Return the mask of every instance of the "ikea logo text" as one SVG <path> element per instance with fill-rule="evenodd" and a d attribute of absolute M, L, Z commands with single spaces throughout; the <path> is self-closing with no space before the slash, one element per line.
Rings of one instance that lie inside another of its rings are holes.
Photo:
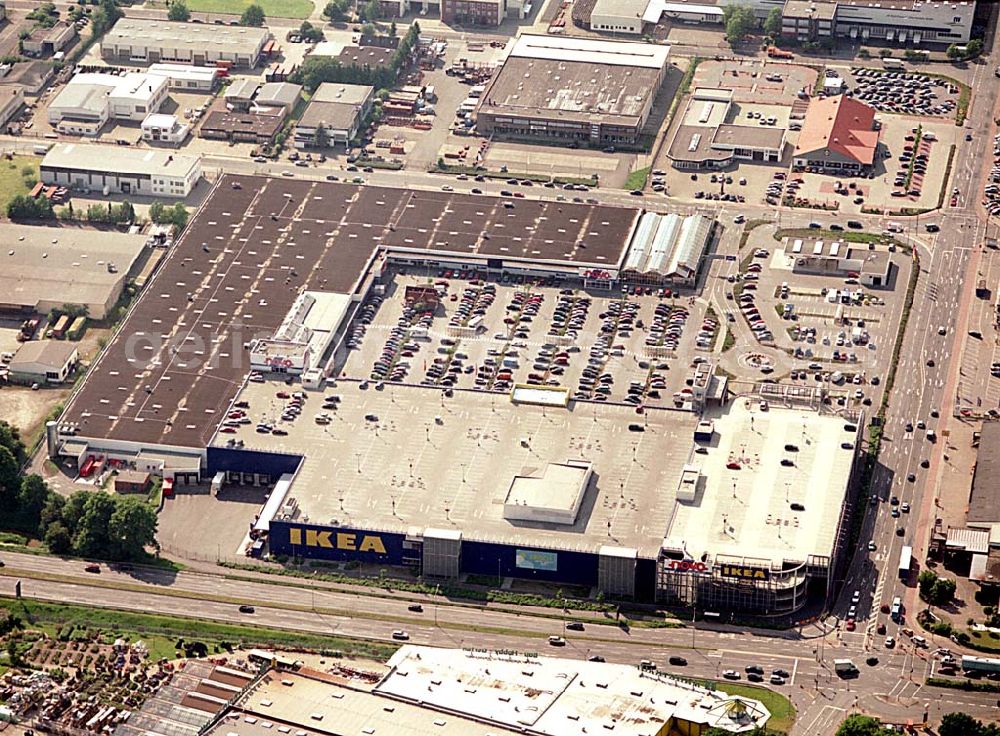
<path fill-rule="evenodd" d="M 335 532 L 331 530 L 322 530 L 291 528 L 289 532 L 289 544 L 340 550 L 364 552 L 374 552 L 380 554 L 386 554 L 386 549 L 381 537 L 373 535 L 359 535 L 354 533 L 340 532 Z"/>

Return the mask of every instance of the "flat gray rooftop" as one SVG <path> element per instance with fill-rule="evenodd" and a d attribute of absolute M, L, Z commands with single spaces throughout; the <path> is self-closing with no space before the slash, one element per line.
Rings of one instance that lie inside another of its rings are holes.
<path fill-rule="evenodd" d="M 695 560 L 704 553 L 759 560 L 802 562 L 812 555 L 831 556 L 855 451 L 841 446 L 856 441 L 856 431 L 845 431 L 848 421 L 835 415 L 821 415 L 811 411 L 771 407 L 768 411 L 759 410 L 758 404 L 738 399 L 723 412 L 705 417 L 715 419 L 715 433 L 706 455 L 694 455 L 705 477 L 693 503 L 679 503 L 667 536 L 673 543 L 682 543 Z M 791 503 L 802 504 L 804 511 L 792 511 Z M 797 446 L 797 451 L 785 451 L 786 444 Z M 783 458 L 794 464 L 782 465 Z M 739 468 L 726 467 L 734 462 Z"/>
<path fill-rule="evenodd" d="M 681 473 L 692 452 L 696 415 L 672 410 L 648 410 L 644 419 L 630 406 L 575 403 L 567 410 L 513 404 L 503 395 L 458 390 L 447 399 L 437 389 L 387 385 L 384 390 L 360 390 L 357 383 L 344 381 L 324 392 L 343 397 L 329 426 L 314 423 L 322 398 L 309 391 L 303 415 L 293 422 L 278 421 L 288 436 L 256 434 L 253 424 L 242 426 L 237 434 L 219 434 L 215 443 L 242 438 L 246 448 L 307 454 L 290 493 L 312 524 L 338 523 L 404 533 L 413 526 L 462 530 L 464 538 L 593 552 L 605 544 L 637 548 L 643 556 L 655 557 L 671 516 Z M 503 505 L 512 478 L 525 470 L 571 459 L 592 461 L 594 474 L 574 525 L 504 520 Z M 275 397 L 282 383 L 248 384 L 238 398 L 250 402 L 250 418 L 278 420 L 284 401 Z M 630 432 L 629 423 L 646 423 L 646 432 Z M 378 421 L 366 421 L 368 414 L 377 415 Z"/>

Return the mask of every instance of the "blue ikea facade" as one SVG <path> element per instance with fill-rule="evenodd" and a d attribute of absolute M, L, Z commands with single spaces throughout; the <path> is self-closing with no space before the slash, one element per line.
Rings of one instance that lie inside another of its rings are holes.
<path fill-rule="evenodd" d="M 294 556 L 335 561 L 357 561 L 395 566 L 421 566 L 419 543 L 407 545 L 406 534 L 366 529 L 362 526 L 348 527 L 321 525 L 273 519 L 269 524 L 268 546 L 272 555 Z M 598 584 L 599 557 L 597 553 L 542 548 L 463 539 L 460 544 L 460 572 L 589 586 Z M 207 466 L 209 476 L 219 472 L 256 473 L 276 479 L 283 474 L 296 472 L 303 458 L 299 455 L 232 448 L 208 447 Z M 648 575 L 650 584 L 654 577 L 651 569 L 640 574 L 637 568 L 637 587 L 645 587 L 641 580 Z M 647 563 L 652 568 L 654 561 L 640 560 L 638 564 Z"/>

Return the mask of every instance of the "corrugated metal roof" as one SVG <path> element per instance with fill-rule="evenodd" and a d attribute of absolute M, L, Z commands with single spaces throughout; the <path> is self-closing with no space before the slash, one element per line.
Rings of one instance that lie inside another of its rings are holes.
<path fill-rule="evenodd" d="M 989 531 L 966 528 L 949 528 L 945 545 L 950 548 L 963 550 L 967 552 L 976 553 L 984 553 L 988 552 L 989 546 Z"/>

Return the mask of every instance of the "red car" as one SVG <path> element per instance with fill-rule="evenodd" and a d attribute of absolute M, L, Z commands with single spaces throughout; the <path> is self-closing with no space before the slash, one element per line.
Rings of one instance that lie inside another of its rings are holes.
<path fill-rule="evenodd" d="M 290 398 L 290 394 L 284 391 L 280 391 L 276 393 L 276 397 L 280 399 L 288 399 Z"/>
<path fill-rule="evenodd" d="M 100 573 L 101 569 L 99 565 L 94 563 L 90 564 L 85 567 L 85 571 L 89 573 Z"/>

